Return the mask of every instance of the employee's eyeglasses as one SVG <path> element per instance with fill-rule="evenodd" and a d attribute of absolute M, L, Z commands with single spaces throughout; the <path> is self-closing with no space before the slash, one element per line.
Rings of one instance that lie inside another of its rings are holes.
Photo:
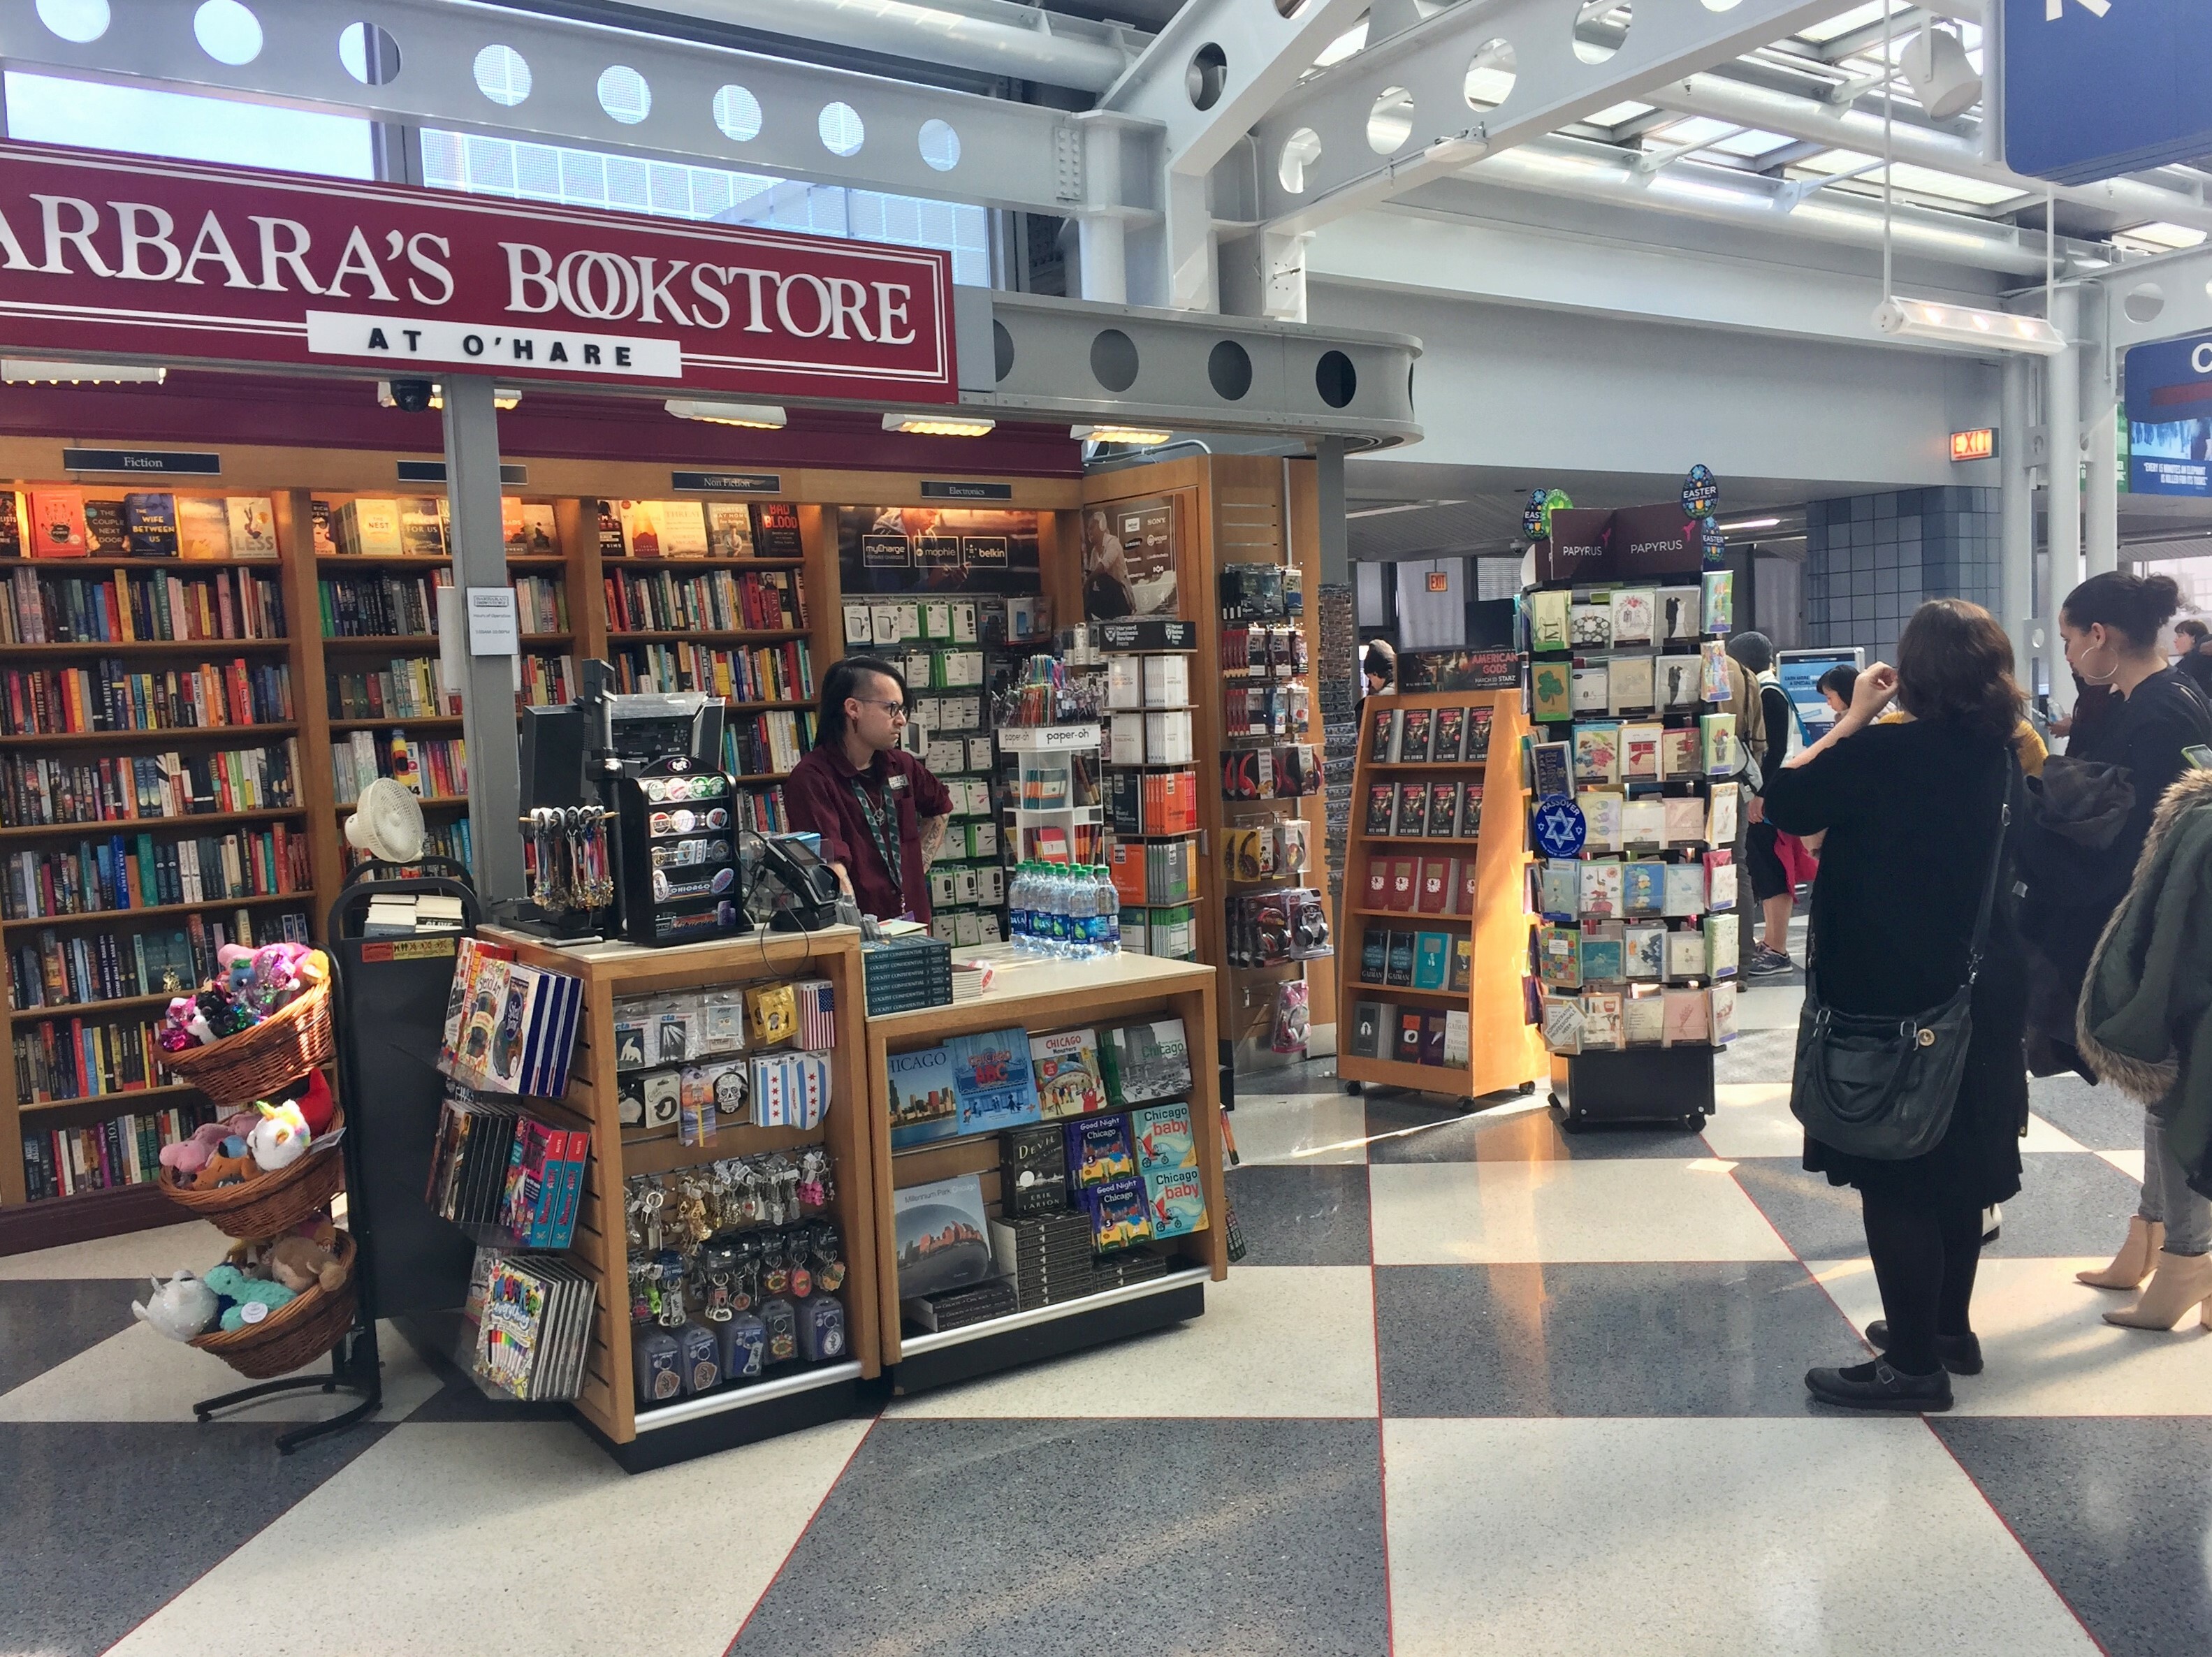
<path fill-rule="evenodd" d="M 902 720 L 908 718 L 908 711 L 907 705 L 902 701 L 874 699 L 854 698 L 865 705 L 880 707 L 894 720 Z"/>

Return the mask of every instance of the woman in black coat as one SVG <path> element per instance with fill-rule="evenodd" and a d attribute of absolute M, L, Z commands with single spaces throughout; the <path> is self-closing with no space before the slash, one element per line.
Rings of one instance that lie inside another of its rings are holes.
<path fill-rule="evenodd" d="M 1948 598 L 1921 605 L 1901 635 L 1897 668 L 1878 664 L 1859 675 L 1849 709 L 1821 740 L 1792 760 L 1766 788 L 1765 816 L 1789 833 L 1828 834 L 1811 901 L 1810 974 L 1822 1002 L 1843 1012 L 1903 1017 L 1942 1005 L 1966 982 L 1975 922 L 1994 859 L 2004 856 L 2002 812 L 2017 778 L 2010 746 L 2022 704 L 2007 634 L 1979 606 Z M 1807 1387 L 1821 1401 L 1861 1408 L 1936 1411 L 1951 1407 L 1950 1373 L 1977 1374 L 1982 1363 L 1968 1314 L 1982 1235 L 1981 1211 L 2020 1190 L 2019 1136 L 2028 1108 L 2023 1053 L 2023 967 L 2002 875 L 1972 1002 L 1972 1029 L 1959 1093 L 1945 1136 L 1923 1156 L 1893 1162 L 1861 1158 L 1808 1138 L 1804 1166 L 1860 1190 L 1869 1248 L 1887 1317 L 1868 1332 L 1882 1357 L 1869 1363 L 1809 1371 Z M 1874 724 L 1893 695 L 1911 719 Z"/>

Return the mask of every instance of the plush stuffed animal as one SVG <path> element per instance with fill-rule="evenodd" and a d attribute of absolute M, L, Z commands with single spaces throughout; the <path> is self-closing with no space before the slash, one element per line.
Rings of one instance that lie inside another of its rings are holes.
<path fill-rule="evenodd" d="M 224 1303 L 219 1320 L 221 1329 L 229 1331 L 243 1327 L 248 1320 L 244 1309 L 247 1305 L 259 1304 L 273 1313 L 295 1298 L 295 1291 L 279 1283 L 251 1278 L 234 1266 L 227 1263 L 211 1269 L 204 1282 Z"/>
<path fill-rule="evenodd" d="M 187 1341 L 205 1331 L 218 1318 L 218 1295 L 204 1281 L 193 1278 L 188 1272 L 179 1272 L 165 1284 L 158 1278 L 150 1279 L 155 1291 L 146 1302 L 131 1302 L 133 1316 L 173 1340 Z"/>
<path fill-rule="evenodd" d="M 158 1156 L 161 1165 L 182 1175 L 195 1175 L 217 1150 L 229 1133 L 228 1123 L 212 1122 L 202 1125 L 191 1138 L 161 1147 Z"/>
<path fill-rule="evenodd" d="M 270 1247 L 263 1266 L 275 1281 L 299 1293 L 318 1285 L 328 1291 L 342 1287 L 347 1277 L 343 1267 L 331 1252 L 305 1236 L 291 1235 L 276 1240 Z"/>
<path fill-rule="evenodd" d="M 256 1106 L 262 1118 L 247 1137 L 247 1144 L 254 1162 L 263 1172 L 286 1168 L 306 1155 L 313 1138 L 300 1107 L 289 1102 L 275 1107 L 264 1102 Z"/>
<path fill-rule="evenodd" d="M 336 1108 L 335 1100 L 326 1078 L 319 1069 L 311 1073 L 306 1088 L 295 1101 L 312 1136 L 317 1140 L 329 1130 Z"/>
<path fill-rule="evenodd" d="M 191 1188 L 204 1190 L 237 1181 L 243 1181 L 254 1177 L 261 1171 L 251 1153 L 233 1156 L 218 1154 L 208 1158 L 193 1180 Z"/>

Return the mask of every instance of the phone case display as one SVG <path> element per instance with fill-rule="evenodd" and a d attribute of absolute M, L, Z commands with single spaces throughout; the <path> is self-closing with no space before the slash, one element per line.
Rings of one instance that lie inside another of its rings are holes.
<path fill-rule="evenodd" d="M 740 908 L 738 838 L 732 817 L 733 782 L 726 773 L 692 771 L 687 761 L 659 761 L 641 775 L 623 777 L 616 786 L 620 836 L 617 864 L 623 936 L 647 948 L 691 943 L 729 934 L 744 925 Z"/>
<path fill-rule="evenodd" d="M 1553 1053 L 1570 1056 L 1645 1048 L 1723 1046 L 1734 1035 L 1739 923 L 1734 846 L 1740 816 L 1741 750 L 1732 714 L 1713 707 L 1730 693 L 1724 636 L 1733 623 L 1728 571 L 1688 571 L 1631 584 L 1547 587 L 1528 594 L 1535 675 L 1569 674 L 1569 707 L 1542 706 L 1530 761 L 1536 788 L 1533 834 L 1542 859 L 1529 868 L 1528 902 L 1541 918 L 1534 949 L 1544 1041 Z M 1570 620 L 1564 640 L 1545 622 L 1564 599 Z"/>
<path fill-rule="evenodd" d="M 842 1232 L 823 1212 L 836 1198 L 836 1170 L 827 1148 L 816 1144 L 788 1151 L 730 1158 L 670 1174 L 632 1175 L 623 1187 L 635 1404 L 644 1409 L 783 1373 L 783 1365 L 839 1362 L 848 1351 L 848 1314 L 838 1296 L 848 1272 Z"/>

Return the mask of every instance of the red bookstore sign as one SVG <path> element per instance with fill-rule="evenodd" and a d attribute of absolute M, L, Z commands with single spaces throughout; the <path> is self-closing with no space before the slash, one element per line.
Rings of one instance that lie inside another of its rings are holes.
<path fill-rule="evenodd" d="M 362 368 L 408 376 L 469 368 L 500 377 L 621 384 L 702 391 L 921 403 L 957 401 L 947 253 L 384 185 L 0 143 L 0 345 L 18 355 Z"/>

